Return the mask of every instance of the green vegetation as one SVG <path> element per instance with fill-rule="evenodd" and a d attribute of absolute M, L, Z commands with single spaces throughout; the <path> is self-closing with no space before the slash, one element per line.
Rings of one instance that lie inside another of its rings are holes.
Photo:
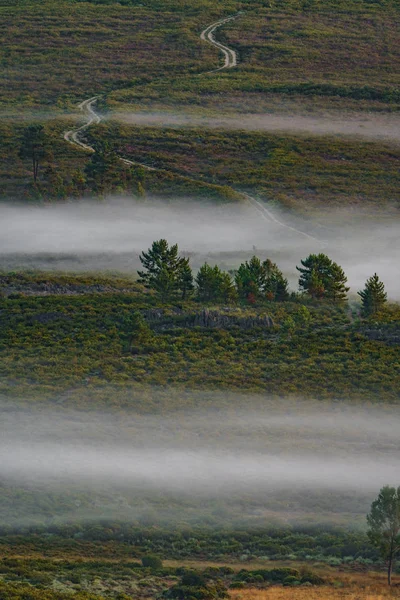
<path fill-rule="evenodd" d="M 274 263 L 268 259 L 262 263 L 258 257 L 253 256 L 250 261 L 240 265 L 235 275 L 235 281 L 239 296 L 253 303 L 259 298 L 263 296 L 270 300 L 282 301 L 287 300 L 289 296 L 288 287 L 288 281 L 284 278 L 282 273 Z"/>
<path fill-rule="evenodd" d="M 228 587 L 233 589 L 242 585 L 264 588 L 277 584 L 294 585 L 306 582 L 310 585 L 322 585 L 326 582 L 321 576 L 305 567 L 298 569 L 288 567 L 268 569 L 243 569 L 236 571 L 228 566 L 203 567 L 197 570 L 181 567 L 160 567 L 150 565 L 142 566 L 137 562 L 127 559 L 110 561 L 86 558 L 54 560 L 46 558 L 4 558 L 0 563 L 0 575 L 3 580 L 0 584 L 0 592 L 2 600 L 102 600 L 110 597 L 119 600 L 141 599 L 155 596 L 168 598 L 210 600 L 228 597 Z"/>
<path fill-rule="evenodd" d="M 358 294 L 361 298 L 362 302 L 362 308 L 364 315 L 368 316 L 379 312 L 387 301 L 387 295 L 385 291 L 383 281 L 382 283 L 376 273 L 367 280 L 364 290 L 358 292 Z"/>
<path fill-rule="evenodd" d="M 225 303 L 207 305 L 207 313 L 199 300 L 162 305 L 156 295 L 131 280 L 66 276 L 3 274 L 1 284 L 7 295 L 0 299 L 1 307 L 0 322 L 1 392 L 18 396 L 49 398 L 73 387 L 70 398 L 71 403 L 84 401 L 81 392 L 88 398 L 95 389 L 99 406 L 115 395 L 115 402 L 127 402 L 123 395 L 114 394 L 107 386 L 116 385 L 121 391 L 135 384 L 191 388 L 262 391 L 266 393 L 325 398 L 343 397 L 397 401 L 400 387 L 397 343 L 399 314 L 398 306 L 389 304 L 373 317 L 373 322 L 353 320 L 345 305 L 296 297 L 284 303 L 261 298 L 253 305 L 239 303 L 228 308 Z M 139 409 L 146 396 L 132 400 Z M 43 293 L 43 296 L 25 295 Z"/>
<path fill-rule="evenodd" d="M 24 130 L 19 153 L 19 157 L 22 159 L 29 159 L 32 164 L 32 173 L 35 184 L 38 178 L 39 166 L 45 160 L 49 161 L 51 154 L 49 146 L 49 141 L 42 125 L 32 125 Z"/>
<path fill-rule="evenodd" d="M 326 298 L 332 301 L 345 301 L 350 288 L 346 287 L 347 279 L 341 267 L 324 254 L 321 253 L 317 255 L 311 254 L 305 259 L 301 261 L 302 267 L 296 267 L 300 273 L 299 284 L 299 289 L 306 292 L 313 298 Z"/>
<path fill-rule="evenodd" d="M 4 0 L 0 8 L 2 38 L 1 53 L 3 79 L 0 100 L 7 117 L 0 126 L 1 198 L 9 199 L 50 200 L 113 192 L 220 200 L 240 200 L 235 188 L 250 190 L 289 208 L 306 211 L 324 205 L 371 204 L 383 211 L 396 200 L 398 185 L 398 150 L 386 144 L 237 132 L 208 132 L 194 128 L 189 130 L 108 126 L 93 127 L 90 137 L 99 144 L 108 144 L 121 155 L 161 168 L 160 173 L 138 173 L 99 156 L 92 157 L 62 141 L 61 134 L 76 123 L 78 117 L 70 113 L 82 99 L 98 94 L 100 111 L 104 114 L 130 104 L 136 109 L 180 109 L 227 112 L 276 110 L 294 112 L 318 108 L 397 110 L 399 103 L 396 74 L 399 58 L 398 2 L 296 2 L 230 1 L 217 4 L 204 0 L 188 3 L 172 0 L 167 5 L 156 0 L 145 2 L 95 2 L 22 0 L 16 3 Z M 23 128 L 40 122 L 50 137 L 54 158 L 35 186 L 31 187 L 29 160 L 17 158 Z M 199 73 L 213 69 L 220 61 L 217 50 L 198 38 L 203 27 L 215 19 L 242 11 L 238 18 L 217 31 L 219 38 L 239 51 L 239 66 L 231 71 L 198 77 Z M 104 174 L 105 165 L 113 173 Z"/>
<path fill-rule="evenodd" d="M 237 295 L 230 274 L 223 271 L 216 265 L 213 267 L 205 263 L 199 270 L 196 276 L 197 294 L 200 301 L 207 302 L 221 302 L 230 303 L 236 299 Z"/>
<path fill-rule="evenodd" d="M 387 563 L 387 570 L 388 584 L 391 585 L 391 581 L 394 562 L 400 551 L 400 486 L 398 489 L 388 486 L 384 486 L 380 491 L 378 498 L 372 503 L 371 510 L 367 518 L 369 527 L 368 536 L 371 541 L 380 551 L 383 558 Z"/>
<path fill-rule="evenodd" d="M 153 242 L 152 246 L 147 253 L 143 251 L 139 258 L 145 270 L 138 272 L 139 278 L 139 282 L 144 284 L 147 288 L 155 290 L 160 298 L 161 302 L 173 299 L 178 294 L 181 299 L 185 300 L 193 290 L 193 278 L 188 258 L 178 256 L 178 245 L 176 244 L 170 247 L 165 239 Z"/>
<path fill-rule="evenodd" d="M 278 202 L 286 208 L 307 213 L 322 208 L 352 207 L 367 208 L 384 212 L 397 205 L 399 178 L 398 164 L 400 156 L 398 147 L 382 142 L 345 140 L 340 138 L 274 134 L 259 132 L 229 131 L 218 129 L 137 127 L 113 123 L 89 129 L 88 138 L 90 142 L 109 139 L 116 142 L 120 155 L 150 166 L 163 169 L 173 174 L 193 178 L 198 181 L 258 194 L 264 198 Z"/>

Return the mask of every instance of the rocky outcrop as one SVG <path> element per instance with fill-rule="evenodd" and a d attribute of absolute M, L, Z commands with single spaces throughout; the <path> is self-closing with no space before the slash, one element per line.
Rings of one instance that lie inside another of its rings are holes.
<path fill-rule="evenodd" d="M 245 315 L 240 313 L 240 311 L 227 307 L 220 309 L 210 309 L 206 308 L 194 313 L 185 313 L 180 309 L 173 309 L 173 311 L 167 311 L 160 308 L 143 311 L 143 316 L 148 323 L 156 329 L 162 329 L 178 327 L 198 327 L 212 329 L 228 329 L 234 327 L 244 330 L 259 328 L 270 328 L 274 326 L 274 322 L 270 316 L 265 314 L 261 315 Z"/>

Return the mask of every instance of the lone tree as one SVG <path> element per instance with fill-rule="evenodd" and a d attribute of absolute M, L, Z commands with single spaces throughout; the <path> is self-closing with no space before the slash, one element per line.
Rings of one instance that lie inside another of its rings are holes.
<path fill-rule="evenodd" d="M 139 277 L 139 281 L 149 288 L 155 290 L 163 301 L 170 299 L 176 294 L 180 294 L 183 300 L 193 291 L 193 278 L 188 258 L 178 256 L 178 245 L 176 244 L 170 247 L 166 239 L 161 239 L 154 242 L 148 252 L 143 252 L 139 257 L 145 271 L 138 271 Z"/>
<path fill-rule="evenodd" d="M 380 551 L 383 558 L 387 563 L 388 568 L 387 573 L 388 581 L 388 585 L 391 585 L 391 577 L 395 559 L 400 552 L 400 487 L 396 488 L 388 486 L 384 486 L 380 491 L 378 498 L 372 503 L 370 512 L 367 516 L 367 522 L 369 527 L 368 536 L 370 540 Z"/>
<path fill-rule="evenodd" d="M 377 313 L 387 301 L 387 295 L 385 291 L 384 284 L 379 279 L 378 275 L 376 273 L 366 281 L 364 290 L 358 292 L 358 294 L 361 298 L 362 302 L 362 313 L 367 316 Z"/>
<path fill-rule="evenodd" d="M 300 290 L 308 293 L 311 297 L 319 299 L 323 298 L 335 301 L 345 301 L 350 287 L 346 287 L 347 279 L 342 268 L 336 263 L 331 260 L 327 255 L 322 253 L 318 254 L 311 254 L 305 259 L 301 261 L 301 267 L 295 267 L 300 272 L 299 285 Z"/>
<path fill-rule="evenodd" d="M 38 177 L 39 165 L 43 162 L 50 160 L 52 156 L 49 139 L 42 125 L 38 124 L 28 126 L 23 132 L 20 149 L 19 150 L 19 158 L 24 159 L 30 159 L 32 163 L 32 173 L 34 182 L 36 183 Z"/>

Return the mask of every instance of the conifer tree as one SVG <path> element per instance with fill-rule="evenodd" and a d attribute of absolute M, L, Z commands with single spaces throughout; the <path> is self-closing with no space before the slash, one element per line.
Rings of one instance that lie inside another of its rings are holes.
<path fill-rule="evenodd" d="M 258 257 L 253 256 L 249 262 L 242 263 L 235 275 L 235 281 L 238 293 L 240 297 L 249 299 L 250 297 L 255 299 L 266 296 L 269 300 L 286 300 L 288 296 L 288 283 L 275 263 L 268 259 L 262 263 Z"/>
<path fill-rule="evenodd" d="M 259 296 L 265 284 L 266 276 L 265 267 L 257 256 L 253 256 L 250 261 L 246 261 L 239 266 L 235 276 L 235 281 L 239 297 L 246 298 L 252 293 L 255 297 Z"/>
<path fill-rule="evenodd" d="M 165 238 L 154 242 L 148 252 L 143 251 L 139 258 L 144 268 L 144 271 L 138 271 L 139 281 L 149 288 L 155 290 L 163 301 L 173 298 L 175 294 L 181 293 L 182 299 L 186 298 L 188 294 L 193 288 L 193 278 L 188 259 L 178 256 L 178 244 L 170 246 Z"/>
<path fill-rule="evenodd" d="M 191 268 L 189 262 L 189 258 L 182 258 L 178 272 L 177 281 L 177 287 L 180 291 L 182 300 L 188 299 L 186 298 L 191 295 L 194 289 L 193 276 Z"/>
<path fill-rule="evenodd" d="M 331 260 L 327 255 L 322 253 L 318 254 L 311 254 L 305 259 L 301 261 L 301 267 L 295 267 L 300 272 L 299 285 L 300 290 L 307 292 L 311 297 L 320 299 L 321 298 L 329 299 L 335 301 L 342 301 L 346 300 L 349 287 L 346 286 L 347 278 L 342 268 L 336 263 Z"/>
<path fill-rule="evenodd" d="M 203 301 L 216 301 L 221 300 L 225 302 L 231 302 L 235 297 L 235 289 L 231 278 L 229 274 L 223 271 L 216 265 L 212 267 L 206 263 L 199 269 L 196 277 L 197 291 L 198 298 Z"/>
<path fill-rule="evenodd" d="M 378 275 L 376 273 L 366 281 L 364 290 L 358 292 L 358 294 L 361 298 L 362 304 L 362 312 L 367 316 L 377 313 L 387 301 L 387 295 L 385 291 L 384 284 L 379 279 Z"/>
<path fill-rule="evenodd" d="M 269 259 L 268 259 L 262 263 L 265 271 L 265 281 L 263 291 L 266 297 L 271 300 L 279 301 L 283 301 L 287 300 L 289 296 L 288 287 L 288 282 L 276 264 Z"/>

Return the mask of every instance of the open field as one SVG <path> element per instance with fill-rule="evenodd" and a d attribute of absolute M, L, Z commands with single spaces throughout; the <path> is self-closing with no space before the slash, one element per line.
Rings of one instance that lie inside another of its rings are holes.
<path fill-rule="evenodd" d="M 362 587 L 356 584 L 349 586 L 349 589 L 335 589 L 329 588 L 307 589 L 296 589 L 274 588 L 266 590 L 250 589 L 237 592 L 232 592 L 230 596 L 232 600 L 382 600 L 385 598 L 396 598 L 400 597 L 399 591 L 393 590 L 388 590 L 383 583 L 384 582 L 370 585 L 363 583 Z"/>
<path fill-rule="evenodd" d="M 184 561 L 163 561 L 163 569 L 156 570 L 142 567 L 139 561 L 131 558 L 108 560 L 101 558 L 94 559 L 78 555 L 74 558 L 66 556 L 60 559 L 49 558 L 48 556 L 33 555 L 22 558 L 12 554 L 3 557 L 0 567 L 1 578 L 0 591 L 4 599 L 25 598 L 43 598 L 47 600 L 70 598 L 74 599 L 133 598 L 149 598 L 171 588 L 185 571 L 209 578 L 214 577 L 229 587 L 227 597 L 233 600 L 378 600 L 400 597 L 399 589 L 394 585 L 390 590 L 385 583 L 384 574 L 374 571 L 313 567 L 311 571 L 308 565 L 287 562 L 282 566 L 274 565 L 274 569 L 302 573 L 312 579 L 322 578 L 322 583 L 283 587 L 281 583 L 249 583 L 240 589 L 235 589 L 235 584 L 232 580 L 240 568 L 240 575 L 257 569 L 266 570 L 266 565 L 258 566 L 252 562 L 236 565 L 230 562 Z M 91 596 L 80 596 L 82 592 Z"/>

